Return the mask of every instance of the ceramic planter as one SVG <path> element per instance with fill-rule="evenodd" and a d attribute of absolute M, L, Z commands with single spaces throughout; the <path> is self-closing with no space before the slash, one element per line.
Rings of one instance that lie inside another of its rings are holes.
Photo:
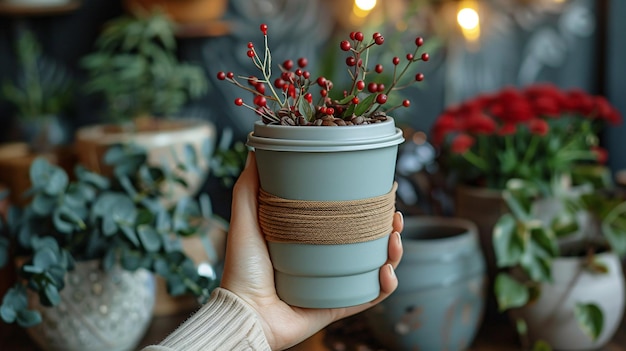
<path fill-rule="evenodd" d="M 174 164 L 175 158 L 184 159 L 184 147 L 189 144 L 197 151 L 199 172 L 187 172 L 179 174 L 188 184 L 187 188 L 180 186 L 172 190 L 174 195 L 170 202 L 174 203 L 182 196 L 195 194 L 203 184 L 208 174 L 209 160 L 202 150 L 207 142 L 211 151 L 216 139 L 216 130 L 214 125 L 205 121 L 193 119 L 182 119 L 160 120 L 149 119 L 136 127 L 133 131 L 124 130 L 120 125 L 106 124 L 83 127 L 77 130 L 75 141 L 77 157 L 80 164 L 97 173 L 107 176 L 113 175 L 111 167 L 105 164 L 103 160 L 105 154 L 110 147 L 117 144 L 134 143 L 148 150 L 148 163 L 159 164 L 165 161 Z"/>
<path fill-rule="evenodd" d="M 154 301 L 154 276 L 146 270 L 129 272 L 117 267 L 106 273 L 98 268 L 99 261 L 77 262 L 75 270 L 69 273 L 66 279 L 66 285 L 60 293 L 62 303 L 52 308 L 39 305 L 37 295 L 31 294 L 29 300 L 30 305 L 42 314 L 42 323 L 28 329 L 29 336 L 45 351 L 126 351 L 135 350 L 148 327 L 151 320 Z"/>
<path fill-rule="evenodd" d="M 388 194 L 393 186 L 395 165 L 398 146 L 403 140 L 402 133 L 396 126 L 390 117 L 386 122 L 368 125 L 341 127 L 288 126 L 266 125 L 258 121 L 248 139 L 248 145 L 255 148 L 261 188 L 271 194 L 285 199 L 308 201 L 341 201 L 367 199 Z M 332 308 L 356 305 L 370 301 L 379 295 L 379 269 L 387 260 L 388 232 L 379 239 L 357 243 L 324 245 L 277 242 L 268 242 L 271 259 L 275 270 L 276 289 L 281 299 L 292 305 L 315 308 Z M 346 234 L 338 231 L 329 235 L 341 236 Z"/>
<path fill-rule="evenodd" d="M 486 283 L 486 274 L 484 258 L 479 245 L 476 226 L 472 222 L 457 218 L 423 216 L 405 217 L 403 235 L 404 257 L 395 271 L 400 284 L 393 294 L 378 305 L 365 312 L 366 320 L 373 334 L 383 347 L 393 350 L 436 350 L 459 351 L 466 350 L 472 342 L 482 321 Z"/>
<path fill-rule="evenodd" d="M 611 252 L 598 254 L 596 259 L 608 267 L 608 274 L 593 274 L 581 269 L 583 258 L 577 257 L 559 257 L 554 260 L 552 269 L 554 280 L 553 284 L 542 284 L 540 298 L 534 303 L 525 307 L 511 312 L 513 318 L 524 318 L 528 326 L 528 336 L 531 342 L 540 339 L 549 343 L 554 350 L 592 350 L 600 348 L 608 343 L 615 333 L 623 317 L 625 292 L 623 271 L 619 257 Z M 594 341 L 584 333 L 576 321 L 574 311 L 576 303 L 596 303 L 604 313 L 604 328 L 598 339 Z"/>

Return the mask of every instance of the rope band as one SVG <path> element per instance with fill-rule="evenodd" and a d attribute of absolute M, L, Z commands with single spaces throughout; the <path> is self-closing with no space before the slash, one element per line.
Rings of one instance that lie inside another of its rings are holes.
<path fill-rule="evenodd" d="M 393 216 L 395 212 L 395 196 L 397 185 L 395 181 L 390 192 L 381 196 L 359 200 L 337 201 L 308 201 L 284 199 L 268 193 L 261 189 L 259 193 L 259 223 L 267 241 L 287 243 L 310 244 L 345 244 L 365 242 L 381 238 L 391 233 L 392 229 Z"/>

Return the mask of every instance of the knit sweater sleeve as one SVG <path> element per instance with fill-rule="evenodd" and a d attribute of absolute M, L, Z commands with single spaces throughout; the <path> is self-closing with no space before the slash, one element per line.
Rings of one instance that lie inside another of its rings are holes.
<path fill-rule="evenodd" d="M 225 289 L 217 288 L 213 292 L 209 301 L 200 309 L 158 345 L 148 346 L 141 351 L 199 351 L 203 350 L 226 351 L 262 351 L 271 350 L 268 344 L 257 316 L 250 306 L 233 293 Z"/>

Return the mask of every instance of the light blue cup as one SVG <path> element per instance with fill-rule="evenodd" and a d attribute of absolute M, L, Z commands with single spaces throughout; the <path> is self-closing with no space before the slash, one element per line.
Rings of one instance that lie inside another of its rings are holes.
<path fill-rule="evenodd" d="M 376 339 L 388 350 L 434 350 L 461 351 L 467 349 L 474 339 L 483 318 L 486 283 L 486 272 L 484 258 L 479 246 L 476 227 L 472 222 L 457 218 L 419 216 L 406 218 L 402 234 L 404 250 L 403 258 L 396 271 L 400 286 L 392 295 L 380 304 L 365 312 L 367 323 Z"/>

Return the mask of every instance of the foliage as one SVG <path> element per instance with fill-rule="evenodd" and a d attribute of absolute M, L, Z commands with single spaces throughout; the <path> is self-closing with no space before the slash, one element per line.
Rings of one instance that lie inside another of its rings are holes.
<path fill-rule="evenodd" d="M 184 160 L 179 161 L 175 168 L 148 164 L 146 151 L 134 144 L 114 146 L 106 153 L 105 160 L 114 167 L 115 177 L 107 178 L 77 166 L 74 173 L 75 180 L 71 180 L 64 170 L 39 157 L 32 164 L 30 170 L 31 188 L 27 193 L 33 200 L 23 209 L 11 208 L 4 224 L 0 222 L 0 263 L 5 264 L 11 252 L 27 261 L 19 267 L 19 282 L 5 294 L 0 307 L 0 318 L 9 323 L 16 322 L 25 327 L 37 324 L 41 318 L 38 312 L 28 309 L 26 302 L 27 288 L 37 293 L 42 304 L 46 306 L 55 306 L 60 302 L 59 292 L 64 286 L 64 278 L 73 268 L 76 260 L 100 260 L 103 269 L 108 270 L 116 264 L 129 271 L 146 269 L 163 277 L 167 284 L 168 292 L 173 295 L 190 293 L 202 300 L 206 299 L 215 283 L 214 277 L 201 276 L 190 258 L 183 252 L 180 239 L 206 229 L 212 216 L 208 197 L 200 197 L 199 201 L 183 196 L 172 208 L 166 208 L 164 200 L 169 199 L 168 188 L 171 184 L 184 182 L 179 173 L 194 170 L 197 156 L 193 147 L 187 146 Z"/>
<path fill-rule="evenodd" d="M 323 76 L 315 78 L 305 69 L 309 61 L 303 57 L 295 61 L 288 59 L 278 66 L 281 75 L 272 77 L 273 62 L 268 43 L 268 26 L 261 23 L 260 28 L 264 38 L 264 50 L 261 57 L 252 42 L 248 43 L 247 54 L 261 74 L 261 78 L 253 75 L 237 76 L 232 72 L 218 72 L 217 78 L 228 82 L 254 95 L 252 105 L 244 103 L 242 98 L 235 99 L 235 104 L 254 110 L 265 124 L 302 125 L 320 125 L 337 126 L 370 123 L 386 119 L 386 113 L 400 107 L 410 107 L 410 100 L 404 100 L 398 106 L 388 107 L 388 97 L 392 92 L 406 87 L 417 81 L 423 81 L 424 75 L 418 72 L 410 79 L 406 79 L 412 65 L 419 61 L 429 61 L 429 53 L 417 54 L 425 41 L 420 37 L 415 38 L 414 49 L 402 58 L 393 57 L 390 63 L 393 67 L 391 75 L 383 75 L 385 68 L 379 63 L 370 68 L 368 60 L 370 47 L 384 45 L 384 36 L 380 33 L 374 33 L 369 41 L 361 31 L 351 32 L 348 40 L 340 41 L 339 48 L 349 54 L 345 61 L 351 81 L 350 86 L 339 96 L 333 96 L 333 82 Z M 317 86 L 318 101 L 313 102 L 314 94 L 309 91 Z M 385 77 L 391 77 L 391 81 L 384 81 Z"/>
<path fill-rule="evenodd" d="M 502 216 L 493 228 L 493 245 L 498 267 L 503 269 L 496 278 L 494 287 L 499 307 L 503 311 L 524 306 L 531 303 L 540 297 L 542 284 L 551 284 L 553 278 L 552 265 L 555 258 L 567 255 L 585 255 L 579 274 L 584 271 L 596 274 L 606 274 L 607 267 L 596 259 L 594 254 L 608 248 L 622 257 L 626 256 L 626 202 L 611 193 L 612 183 L 603 189 L 594 188 L 590 183 L 581 184 L 578 189 L 572 190 L 567 182 L 554 182 L 551 200 L 555 214 L 546 214 L 545 209 L 538 208 L 538 201 L 546 200 L 536 183 L 519 179 L 513 179 L 508 181 L 503 193 L 510 212 Z M 597 338 L 602 330 L 603 321 L 602 312 L 597 305 L 578 303 L 575 310 L 575 316 L 581 327 L 592 339 Z M 597 233 L 587 228 L 581 229 L 581 213 L 587 214 L 591 224 L 600 223 L 600 229 Z M 576 235 L 575 239 L 567 245 L 563 244 L 563 239 L 572 237 Z M 598 177 L 606 179 L 602 172 L 596 171 Z M 602 168 L 605 173 L 609 173 L 608 169 Z"/>
<path fill-rule="evenodd" d="M 190 99 L 197 98 L 206 92 L 207 86 L 205 75 L 201 67 L 188 63 L 180 62 L 177 57 L 177 43 L 174 34 L 174 25 L 166 15 L 157 12 L 140 16 L 123 15 L 108 22 L 95 44 L 96 50 L 83 58 L 81 63 L 88 73 L 87 92 L 103 95 L 109 111 L 109 117 L 123 121 L 139 117 L 155 117 L 174 114 Z"/>
<path fill-rule="evenodd" d="M 521 88 L 507 88 L 492 94 L 483 94 L 447 109 L 437 118 L 432 129 L 432 141 L 440 150 L 440 161 L 449 174 L 456 176 L 462 183 L 500 189 L 504 188 L 508 179 L 519 178 L 535 182 L 547 189 L 552 179 L 560 173 L 570 173 L 579 164 L 606 160 L 608 153 L 598 145 L 598 135 L 605 123 L 616 124 L 621 121 L 621 115 L 604 97 L 591 95 L 578 89 L 564 90 L 549 84 L 536 84 Z"/>
<path fill-rule="evenodd" d="M 225 129 L 223 132 L 218 145 L 214 153 L 209 166 L 212 175 L 219 179 L 221 184 L 228 188 L 232 187 L 243 169 L 247 158 L 248 150 L 245 144 L 240 140 L 233 142 L 233 133 L 231 129 Z"/>
<path fill-rule="evenodd" d="M 69 107 L 71 100 L 71 91 L 74 82 L 67 70 L 50 59 L 43 56 L 43 51 L 39 42 L 34 33 L 27 29 L 21 29 L 14 48 L 18 66 L 17 75 L 14 81 L 4 80 L 2 87 L 2 98 L 14 106 L 18 117 L 26 119 L 36 119 L 44 116 L 61 114 Z"/>

